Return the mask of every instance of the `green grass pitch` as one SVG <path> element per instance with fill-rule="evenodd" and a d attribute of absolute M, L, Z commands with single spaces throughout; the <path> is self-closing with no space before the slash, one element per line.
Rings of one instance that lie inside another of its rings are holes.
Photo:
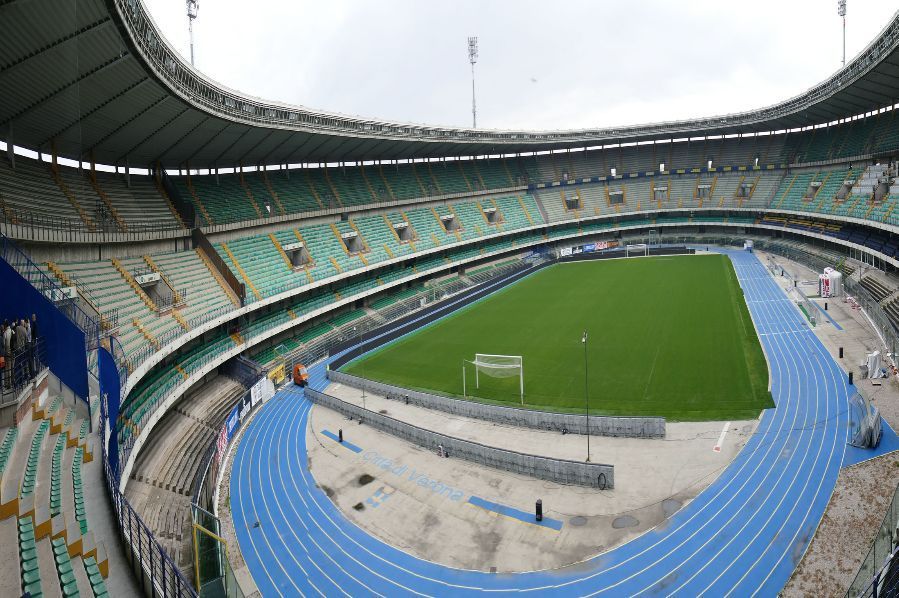
<path fill-rule="evenodd" d="M 675 421 L 756 419 L 762 409 L 772 407 L 766 362 L 730 261 L 719 254 L 566 263 L 551 266 L 439 321 L 346 365 L 343 371 L 392 384 L 456 396 L 462 396 L 462 364 L 477 353 L 522 355 L 525 368 L 525 407 L 583 413 L 585 403 L 584 348 L 580 337 L 587 328 L 590 414 L 663 416 Z M 495 379 L 481 375 L 480 390 L 474 391 L 473 368 L 468 366 L 469 395 L 476 391 L 479 400 L 519 406 L 518 378 Z"/>

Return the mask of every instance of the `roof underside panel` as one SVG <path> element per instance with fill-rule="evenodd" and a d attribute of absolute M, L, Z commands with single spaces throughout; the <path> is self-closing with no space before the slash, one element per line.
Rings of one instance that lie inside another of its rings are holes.
<path fill-rule="evenodd" d="M 826 123 L 895 104 L 899 98 L 899 12 L 874 41 L 840 72 L 799 96 L 770 107 L 744 113 L 685 121 L 578 131 L 496 131 L 442 128 L 347 117 L 245 96 L 208 79 L 188 66 L 166 42 L 139 0 L 43 0 L 39 2 L 16 1 L 0 4 L 0 138 L 25 147 L 110 164 L 150 165 L 158 161 L 168 168 L 203 168 L 266 164 L 427 158 L 525 152 L 701 136 L 780 130 Z"/>

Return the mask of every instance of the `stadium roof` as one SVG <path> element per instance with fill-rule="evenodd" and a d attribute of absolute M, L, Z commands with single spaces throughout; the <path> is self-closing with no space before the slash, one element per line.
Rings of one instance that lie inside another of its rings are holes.
<path fill-rule="evenodd" d="M 212 81 L 186 63 L 162 35 L 140 0 L 46 0 L 39 2 L 0 0 L 0 137 L 16 145 L 107 164 L 146 166 L 158 161 L 168 168 L 202 168 L 244 165 L 398 159 L 503 154 L 677 138 L 780 130 L 821 124 L 893 105 L 899 100 L 899 12 L 856 58 L 828 79 L 794 98 L 757 110 L 705 118 L 596 129 L 548 131 L 506 131 L 441 127 L 380 121 L 323 112 L 245 95 Z"/>

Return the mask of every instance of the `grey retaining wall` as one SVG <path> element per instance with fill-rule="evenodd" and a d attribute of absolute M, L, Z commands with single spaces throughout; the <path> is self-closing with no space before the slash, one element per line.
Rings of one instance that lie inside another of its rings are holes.
<path fill-rule="evenodd" d="M 521 427 L 581 434 L 586 433 L 586 417 L 582 415 L 556 413 L 487 404 L 426 393 L 373 381 L 331 369 L 327 375 L 331 381 L 360 389 L 364 386 L 365 390 L 395 400 L 408 400 L 408 404 L 441 411 L 455 415 Z M 590 435 L 620 437 L 665 438 L 666 420 L 660 417 L 628 417 L 590 416 Z"/>
<path fill-rule="evenodd" d="M 448 457 L 461 459 L 494 468 L 558 483 L 609 489 L 614 488 L 614 467 L 609 465 L 548 458 L 492 447 L 430 431 L 360 407 L 307 387 L 304 395 L 313 402 L 334 410 L 344 415 L 361 421 L 379 430 L 428 449 L 438 451 L 438 447 L 442 447 Z"/>

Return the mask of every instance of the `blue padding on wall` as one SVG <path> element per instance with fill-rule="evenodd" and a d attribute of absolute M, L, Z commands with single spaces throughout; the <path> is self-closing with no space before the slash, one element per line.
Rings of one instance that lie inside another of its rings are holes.
<path fill-rule="evenodd" d="M 0 295 L 0 320 L 26 317 L 30 318 L 32 313 L 37 314 L 39 335 L 44 339 L 47 364 L 51 371 L 55 375 L 79 397 L 86 400 L 88 396 L 87 358 L 84 332 L 4 260 L 0 258 L 0 285 L 4 291 Z"/>

